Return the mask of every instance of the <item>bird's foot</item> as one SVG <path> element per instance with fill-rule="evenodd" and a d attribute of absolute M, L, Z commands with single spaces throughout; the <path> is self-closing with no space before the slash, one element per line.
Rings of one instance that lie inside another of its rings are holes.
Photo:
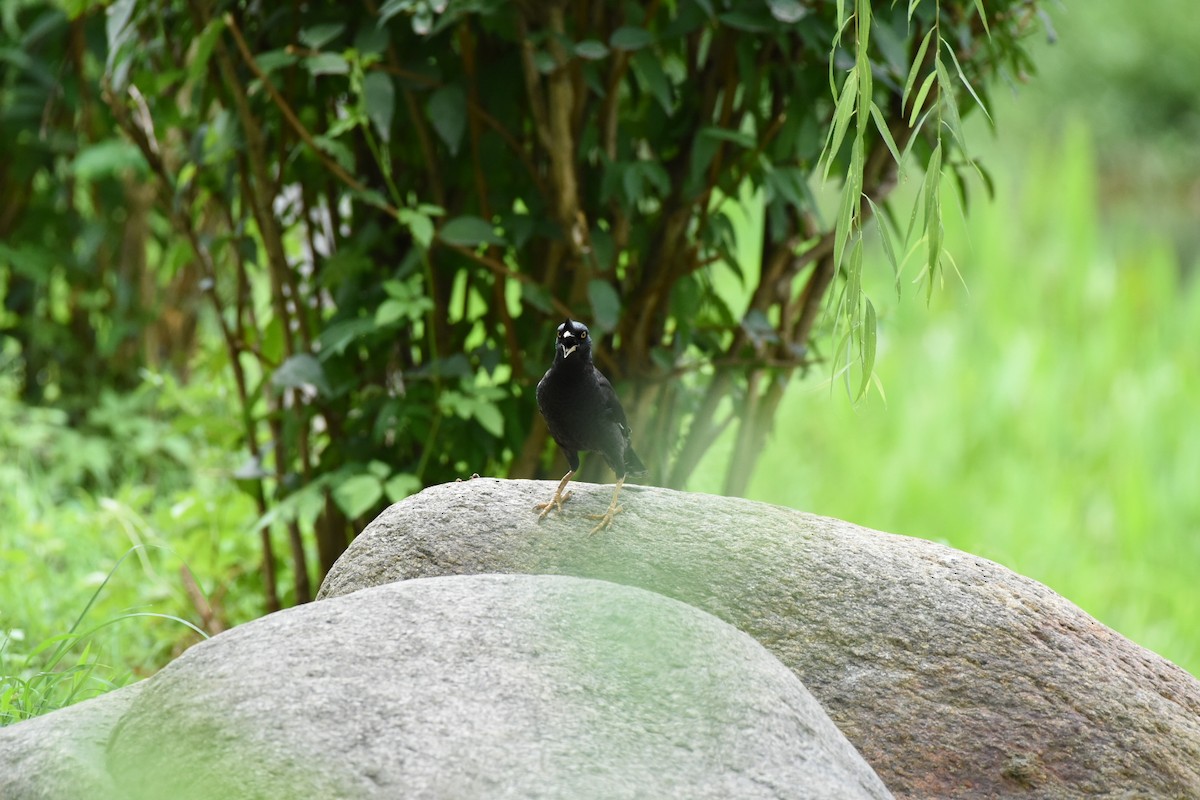
<path fill-rule="evenodd" d="M 613 503 L 604 514 L 591 514 L 587 515 L 589 519 L 599 520 L 598 524 L 589 531 L 589 536 L 609 527 L 615 515 L 623 510 L 623 506 L 616 506 Z"/>
<path fill-rule="evenodd" d="M 574 491 L 569 491 L 564 494 L 557 491 L 551 500 L 545 503 L 536 504 L 533 509 L 540 512 L 538 519 L 539 522 L 547 516 L 553 510 L 557 510 L 560 514 L 562 511 L 562 506 L 572 495 Z"/>

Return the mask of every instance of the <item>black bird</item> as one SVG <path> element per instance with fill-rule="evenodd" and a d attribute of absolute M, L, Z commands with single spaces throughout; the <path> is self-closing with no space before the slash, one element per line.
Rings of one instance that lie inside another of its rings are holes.
<path fill-rule="evenodd" d="M 621 509 L 616 503 L 627 474 L 645 473 L 645 467 L 631 446 L 630 430 L 625 413 L 611 384 L 593 364 L 590 335 L 587 326 L 568 318 L 557 328 L 555 360 L 538 385 L 536 395 L 539 409 L 545 419 L 551 435 L 562 450 L 570 467 L 550 501 L 534 508 L 540 511 L 539 522 L 553 509 L 562 510 L 562 505 L 572 494 L 562 492 L 580 465 L 579 452 L 599 452 L 619 478 L 608 511 L 591 517 L 600 521 L 590 533 L 605 529 Z"/>

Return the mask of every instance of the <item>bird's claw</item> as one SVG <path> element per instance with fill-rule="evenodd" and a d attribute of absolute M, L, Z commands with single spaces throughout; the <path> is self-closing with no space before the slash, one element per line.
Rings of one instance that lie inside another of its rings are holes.
<path fill-rule="evenodd" d="M 536 504 L 533 509 L 540 512 L 538 519 L 539 522 L 547 516 L 553 510 L 557 510 L 560 514 L 562 511 L 562 504 L 572 497 L 573 491 L 569 491 L 561 495 L 557 493 L 551 500 L 545 503 Z"/>
<path fill-rule="evenodd" d="M 623 506 L 618 506 L 615 508 L 610 507 L 604 514 L 590 514 L 586 516 L 591 519 L 600 520 L 600 522 L 589 531 L 589 535 L 594 534 L 610 526 L 616 514 L 623 510 Z"/>

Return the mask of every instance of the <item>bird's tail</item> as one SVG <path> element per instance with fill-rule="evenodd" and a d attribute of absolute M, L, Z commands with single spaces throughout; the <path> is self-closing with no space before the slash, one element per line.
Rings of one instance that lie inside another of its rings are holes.
<path fill-rule="evenodd" d="M 646 473 L 647 469 L 631 446 L 627 446 L 624 451 L 624 463 L 626 474 L 633 475 L 638 475 Z"/>

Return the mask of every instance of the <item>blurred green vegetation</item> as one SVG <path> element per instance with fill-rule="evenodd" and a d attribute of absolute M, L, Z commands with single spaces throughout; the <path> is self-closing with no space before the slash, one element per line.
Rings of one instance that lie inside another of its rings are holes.
<path fill-rule="evenodd" d="M 1006 102 L 1000 110 L 1004 142 L 1018 152 L 1023 137 L 1010 135 L 1024 127 L 1029 139 L 1060 136 L 1073 122 L 1088 127 L 1097 155 L 1096 194 L 1102 217 L 1137 232 L 1152 231 L 1166 236 L 1185 269 L 1192 269 L 1200 255 L 1200 100 L 1195 76 L 1200 75 L 1200 19 L 1186 0 L 1150 0 L 1135 4 L 1113 0 L 1052 6 L 1057 43 L 1036 50 L 1037 77 L 1015 103 Z"/>
<path fill-rule="evenodd" d="M 866 286 L 881 315 L 877 371 L 882 390 L 856 406 L 826 373 L 790 389 L 780 409 L 780 422 L 759 463 L 747 496 L 898 533 L 933 539 L 996 561 L 1055 589 L 1106 624 L 1191 671 L 1200 675 L 1200 588 L 1196 581 L 1200 556 L 1200 435 L 1194 400 L 1200 393 L 1200 290 L 1196 253 L 1178 239 L 1183 212 L 1164 196 L 1152 207 L 1110 202 L 1102 190 L 1113 169 L 1136 169 L 1130 163 L 1113 164 L 1113 131 L 1096 134 L 1096 118 L 1072 103 L 1053 116 L 1037 116 L 1041 100 L 1017 110 L 1042 88 L 1038 82 L 1002 105 L 1006 136 L 994 142 L 981 127 L 973 131 L 995 169 L 996 199 L 971 202 L 968 214 L 946 214 L 947 245 L 963 277 L 949 275 L 930 303 L 905 273 L 896 282 L 883 266 Z M 704 466 L 692 489 L 718 491 L 717 471 Z M 731 443 L 725 440 L 709 457 L 718 466 L 730 457 Z M 1181 186 L 1199 175 L 1181 170 L 1172 180 Z M 1169 152 L 1177 140 L 1163 131 L 1159 143 Z"/>
<path fill-rule="evenodd" d="M 193 381 L 184 387 L 171 376 L 143 372 L 141 387 L 128 394 L 102 393 L 81 424 L 69 425 L 66 411 L 22 405 L 9 367 L 11 352 L 0 355 L 0 520 L 0 726 L 118 687 L 154 672 L 201 637 L 187 625 L 194 623 L 212 630 L 261 615 L 261 575 L 257 569 L 258 541 L 251 528 L 257 516 L 251 499 L 228 478 L 237 465 L 236 424 L 227 413 L 232 401 L 219 373 L 200 361 Z M 200 606 L 186 588 L 191 583 L 199 589 Z"/>

